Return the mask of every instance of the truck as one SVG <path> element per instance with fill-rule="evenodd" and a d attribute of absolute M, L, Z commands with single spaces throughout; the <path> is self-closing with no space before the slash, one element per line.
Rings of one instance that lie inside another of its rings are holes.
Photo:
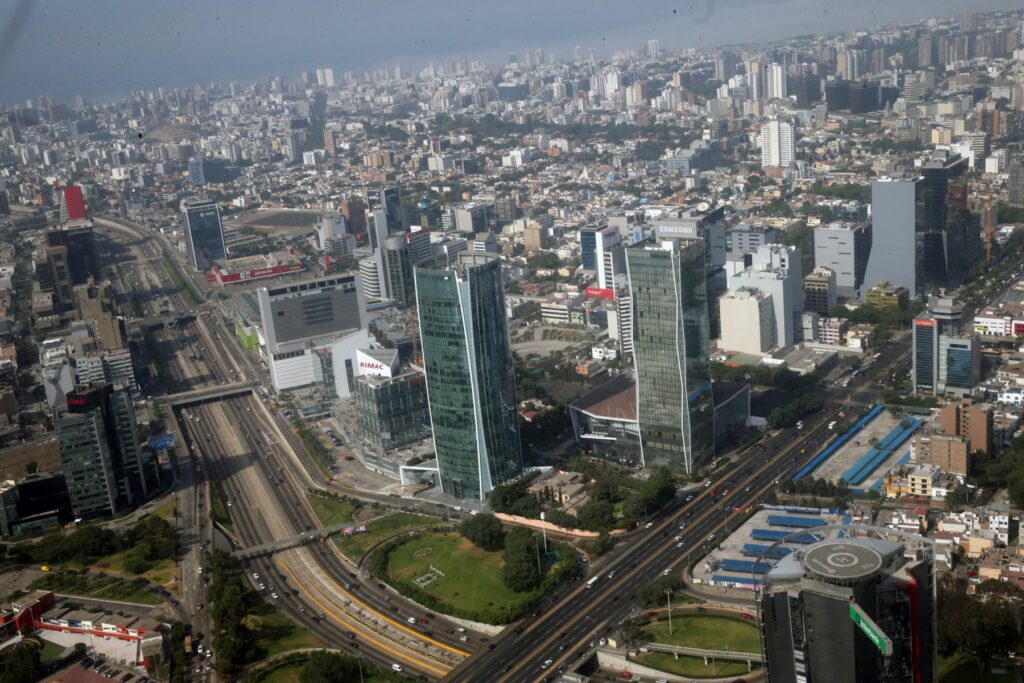
<path fill-rule="evenodd" d="M 184 652 L 186 656 L 191 656 L 193 653 L 192 636 L 187 633 L 184 637 Z"/>

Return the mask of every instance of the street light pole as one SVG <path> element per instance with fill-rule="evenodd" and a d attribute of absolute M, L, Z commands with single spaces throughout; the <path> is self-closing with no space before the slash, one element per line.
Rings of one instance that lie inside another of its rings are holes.
<path fill-rule="evenodd" d="M 546 539 L 546 524 L 543 524 L 545 520 L 545 512 L 541 510 L 540 517 L 542 523 L 542 532 L 544 544 L 545 552 L 545 556 L 548 552 L 548 547 Z"/>

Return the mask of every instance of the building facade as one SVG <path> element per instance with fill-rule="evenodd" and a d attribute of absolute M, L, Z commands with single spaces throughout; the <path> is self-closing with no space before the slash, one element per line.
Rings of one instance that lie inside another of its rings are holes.
<path fill-rule="evenodd" d="M 500 258 L 492 255 L 462 252 L 450 266 L 444 258 L 418 265 L 414 270 L 422 352 L 426 378 L 428 403 L 442 491 L 457 498 L 483 500 L 494 487 L 518 475 L 522 469 L 522 464 L 511 350 L 507 330 L 505 301 Z"/>
<path fill-rule="evenodd" d="M 666 465 L 674 471 L 691 473 L 708 461 L 714 454 L 714 414 L 711 390 L 709 351 L 710 336 L 707 290 L 704 271 L 705 247 L 702 240 L 643 242 L 626 249 L 626 257 L 632 304 L 634 366 L 637 383 L 637 411 L 643 464 L 648 467 Z"/>
<path fill-rule="evenodd" d="M 831 269 L 835 274 L 837 296 L 847 298 L 858 296 L 864 283 L 867 265 L 872 248 L 872 229 L 870 225 L 847 222 L 834 222 L 814 229 L 814 266 Z"/>
<path fill-rule="evenodd" d="M 212 262 L 226 260 L 227 254 L 219 208 L 216 202 L 202 199 L 188 199 L 182 201 L 181 208 L 184 218 L 184 230 L 189 260 L 196 271 L 207 271 L 211 268 Z"/>

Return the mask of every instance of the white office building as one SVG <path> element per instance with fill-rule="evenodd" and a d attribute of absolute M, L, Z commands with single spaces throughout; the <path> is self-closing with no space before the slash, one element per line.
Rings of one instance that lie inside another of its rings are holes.
<path fill-rule="evenodd" d="M 776 119 L 771 119 L 761 126 L 761 134 L 762 167 L 777 167 L 788 168 L 794 158 L 794 133 L 792 124 Z"/>
<path fill-rule="evenodd" d="M 369 345 L 370 337 L 366 322 L 366 307 L 359 276 L 350 272 L 274 287 L 263 287 L 256 291 L 262 320 L 260 335 L 261 353 L 267 361 L 273 386 L 279 392 L 316 384 L 331 386 L 339 399 L 351 394 L 350 379 L 355 376 L 356 351 Z"/>
<path fill-rule="evenodd" d="M 755 355 L 768 353 L 778 345 L 778 333 L 773 303 L 771 294 L 751 288 L 740 288 L 722 295 L 719 300 L 721 319 L 721 333 L 718 345 L 720 349 Z"/>

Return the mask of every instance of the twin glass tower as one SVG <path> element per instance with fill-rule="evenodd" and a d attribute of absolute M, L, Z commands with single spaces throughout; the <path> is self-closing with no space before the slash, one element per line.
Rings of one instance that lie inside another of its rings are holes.
<path fill-rule="evenodd" d="M 460 252 L 451 264 L 445 256 L 419 263 L 413 270 L 430 415 L 442 492 L 460 499 L 484 500 L 494 487 L 520 474 L 522 465 L 513 364 L 509 340 L 500 257 L 489 254 Z M 641 242 L 625 250 L 631 295 L 638 424 L 643 466 L 667 466 L 674 472 L 693 473 L 713 456 L 715 445 L 714 412 L 709 357 L 709 318 L 705 240 L 699 238 Z"/>

